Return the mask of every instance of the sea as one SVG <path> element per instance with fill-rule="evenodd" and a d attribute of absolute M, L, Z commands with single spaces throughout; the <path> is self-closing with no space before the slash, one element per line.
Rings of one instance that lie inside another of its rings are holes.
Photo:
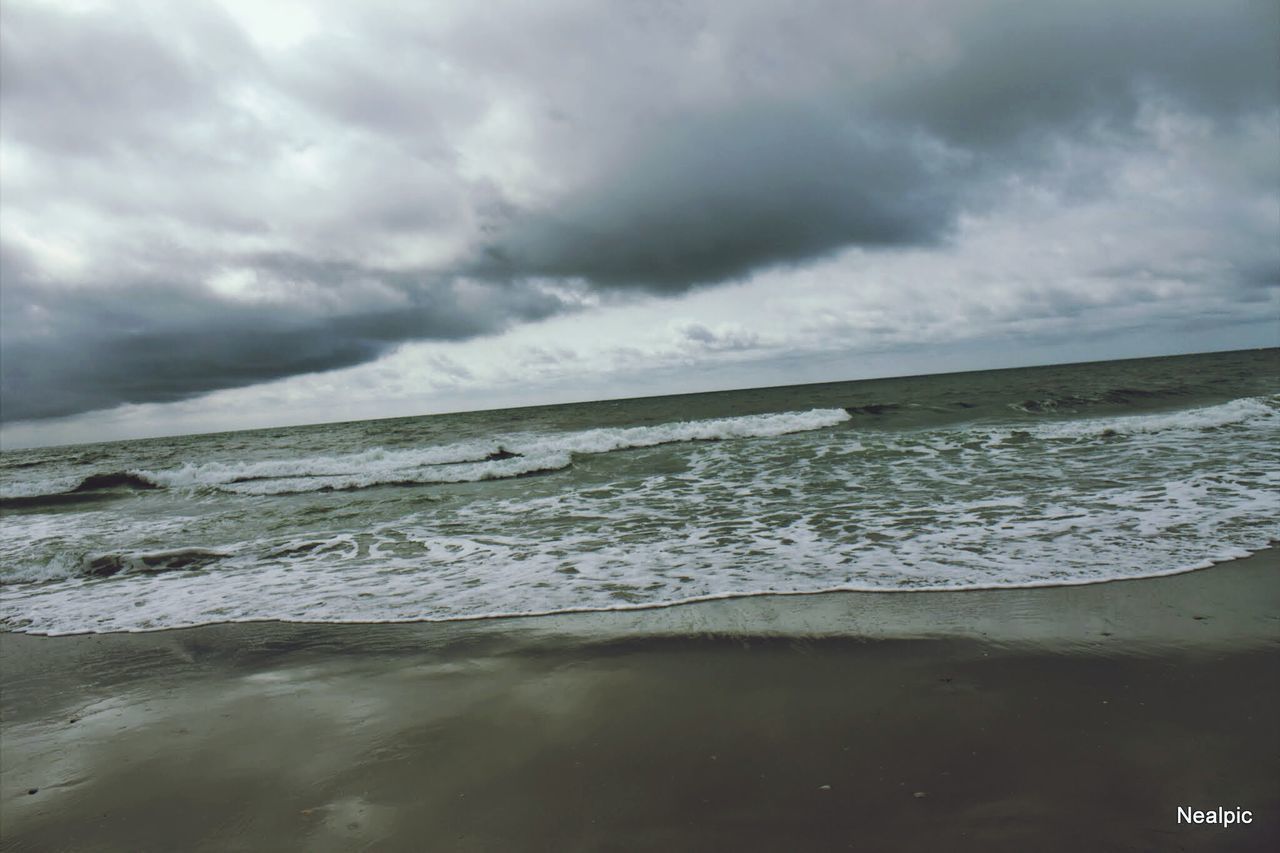
<path fill-rule="evenodd" d="M 333 623 L 435 621 L 656 607 L 712 598 L 833 591 L 927 591 L 1084 584 L 1197 570 L 1277 544 L 1280 527 L 1280 349 L 777 387 L 8 451 L 0 454 L 0 628 L 40 634 L 141 631 L 256 620 Z"/>

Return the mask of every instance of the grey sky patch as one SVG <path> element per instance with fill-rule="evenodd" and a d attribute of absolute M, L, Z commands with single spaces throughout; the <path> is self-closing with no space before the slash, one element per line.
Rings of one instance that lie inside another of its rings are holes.
<path fill-rule="evenodd" d="M 945 49 L 938 57 L 903 72 L 870 93 L 876 110 L 915 124 L 954 144 L 977 149 L 1003 148 L 1024 141 L 1039 145 L 1063 134 L 1103 127 L 1126 130 L 1146 98 L 1167 97 L 1194 113 L 1224 119 L 1275 106 L 1280 77 L 1275 48 L 1280 35 L 1280 15 L 1273 4 L 1243 0 L 1208 3 L 1142 0 L 1120 3 L 1086 0 L 1075 3 L 998 3 L 957 14 Z"/>
<path fill-rule="evenodd" d="M 108 10 L 75 12 L 22 3 L 7 4 L 0 28 L 0 92 L 5 112 L 5 135 L 59 156 L 144 156 L 146 146 L 168 147 L 182 142 L 174 136 L 229 107 L 222 90 L 257 59 L 234 24 L 213 8 L 191 3 L 177 22 L 167 15 L 132 16 Z"/>
<path fill-rule="evenodd" d="M 760 336 L 752 331 L 733 325 L 723 324 L 714 329 L 702 323 L 693 321 L 678 324 L 675 330 L 678 339 L 681 344 L 711 351 L 726 351 L 749 350 L 762 346 Z"/>

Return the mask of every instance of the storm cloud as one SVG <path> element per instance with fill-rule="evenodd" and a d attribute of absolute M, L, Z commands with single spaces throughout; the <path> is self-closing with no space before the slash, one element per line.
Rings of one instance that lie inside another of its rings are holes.
<path fill-rule="evenodd" d="M 14 0 L 0 14 L 0 154 L 4 167 L 0 245 L 0 412 L 5 420 L 50 418 L 132 403 L 163 402 L 381 359 L 406 341 L 465 341 L 598 303 L 684 294 L 821 262 L 851 248 L 889 255 L 913 249 L 951 250 L 974 233 L 965 223 L 997 214 L 1012 194 L 1035 192 L 1082 204 L 1140 182 L 1116 165 L 1135 151 L 1190 149 L 1173 180 L 1206 179 L 1244 201 L 1187 223 L 1148 203 L 1144 233 L 1179 245 L 1144 248 L 1085 274 L 1149 282 L 1151 271 L 1250 296 L 1277 284 L 1273 209 L 1280 203 L 1280 163 L 1264 140 L 1280 112 L 1280 9 L 1268 2 L 863 3 L 449 4 L 428 10 L 385 3 L 285 3 L 266 13 L 238 3 L 99 5 Z M 1186 245 L 1214 263 L 1186 261 Z"/>
<path fill-rule="evenodd" d="M 272 275 L 285 284 L 299 282 L 311 293 L 259 300 L 226 299 L 197 286 L 178 287 L 173 280 L 117 283 L 112 289 L 48 289 L 32 278 L 29 264 L 6 251 L 0 262 L 6 280 L 0 298 L 7 326 L 0 344 L 0 358 L 5 366 L 5 415 L 14 419 L 46 418 L 118 405 L 121 401 L 171 402 L 209 391 L 243 386 L 291 375 L 341 368 L 375 359 L 402 341 L 422 338 L 449 340 L 495 332 L 510 323 L 546 317 L 565 308 L 562 299 L 543 291 L 475 283 L 455 277 L 432 281 L 401 273 L 385 273 L 370 280 L 366 271 L 340 265 L 322 265 L 294 258 L 259 259 L 255 275 Z M 336 303 L 315 290 L 318 284 L 341 298 Z"/>
<path fill-rule="evenodd" d="M 765 265 L 810 259 L 845 245 L 888 246 L 939 241 L 952 218 L 960 189 L 950 169 L 904 134 L 878 130 L 823 109 L 799 109 L 777 104 L 748 106 L 733 114 L 687 117 L 682 127 L 645 142 L 609 179 L 560 200 L 551 211 L 519 211 L 500 227 L 501 237 L 486 245 L 477 272 L 514 276 L 531 273 L 557 277 L 579 277 L 605 287 L 634 287 L 669 292 L 739 277 Z"/>

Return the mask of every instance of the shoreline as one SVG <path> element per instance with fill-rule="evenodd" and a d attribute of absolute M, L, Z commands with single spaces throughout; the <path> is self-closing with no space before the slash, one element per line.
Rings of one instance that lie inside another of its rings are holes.
<path fill-rule="evenodd" d="M 1011 850 L 1270 849 L 1280 840 L 1279 684 L 1274 675 L 1280 631 L 1280 550 L 1270 549 L 1243 559 L 1173 575 L 1084 585 L 956 592 L 825 593 L 724 599 L 655 609 L 438 623 L 232 623 L 148 632 L 53 636 L 0 633 L 0 848 L 19 850 L 653 850 L 741 849 Z M 1177 807 L 1252 809 L 1256 822 L 1227 828 L 1176 824 Z"/>
<path fill-rule="evenodd" d="M 98 635 L 164 633 L 231 625 L 312 625 L 364 627 L 406 625 L 447 625 L 474 623 L 517 623 L 521 621 L 628 614 L 689 608 L 722 603 L 748 602 L 757 599 L 867 597 L 915 595 L 966 595 L 984 593 L 1005 594 L 1142 582 L 1207 571 L 1219 567 L 1275 559 L 1280 550 L 1280 543 L 1273 539 L 1269 544 L 1247 551 L 1242 555 L 1209 560 L 1190 566 L 1164 570 L 1145 575 L 1051 581 L 1037 581 L 1020 584 L 990 584 L 950 587 L 898 588 L 846 585 L 810 590 L 773 590 L 739 593 L 718 593 L 656 603 L 620 604 L 608 607 L 576 607 L 524 612 L 502 612 L 434 618 L 415 618 L 380 620 L 297 620 L 270 618 L 231 619 L 176 626 L 95 631 L 90 630 L 61 632 L 33 631 L 0 623 L 0 635 L 19 635 L 49 637 L 68 637 Z"/>
<path fill-rule="evenodd" d="M 271 633 L 332 629 L 336 631 L 399 631 L 556 636 L 746 633 L 766 635 L 855 635 L 868 639 L 911 638 L 967 638 L 1001 642 L 1056 642 L 1087 639 L 1091 628 L 1062 617 L 1097 621 L 1101 607 L 1114 630 L 1093 632 L 1122 641 L 1177 643 L 1185 626 L 1176 612 L 1189 606 L 1189 600 L 1212 595 L 1218 609 L 1228 608 L 1234 620 L 1220 632 L 1199 630 L 1196 642 L 1217 638 L 1234 643 L 1264 641 L 1280 632 L 1266 609 L 1257 607 L 1259 589 L 1272 596 L 1280 613 L 1280 547 L 1269 546 L 1239 558 L 1141 576 L 1088 581 L 947 589 L 835 589 L 712 595 L 667 603 L 429 619 L 370 621 L 234 620 L 173 627 L 97 632 L 43 633 L 3 627 L 0 637 L 54 639 L 158 635 L 259 629 Z M 1063 613 L 1055 619 L 1044 619 L 1038 599 L 1052 595 Z M 1162 620 L 1153 606 L 1158 603 L 1168 612 Z"/>

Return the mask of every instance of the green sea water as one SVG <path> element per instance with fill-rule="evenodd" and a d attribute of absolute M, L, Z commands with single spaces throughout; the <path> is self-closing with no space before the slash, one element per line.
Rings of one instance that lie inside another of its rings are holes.
<path fill-rule="evenodd" d="M 0 454 L 0 620 L 11 629 L 51 633 L 152 629 L 255 618 L 327 622 L 433 620 L 660 605 L 705 597 L 828 590 L 913 590 L 1083 583 L 1193 569 L 1263 548 L 1280 536 L 1280 350 L 1255 351 L 720 392 L 16 451 Z"/>

